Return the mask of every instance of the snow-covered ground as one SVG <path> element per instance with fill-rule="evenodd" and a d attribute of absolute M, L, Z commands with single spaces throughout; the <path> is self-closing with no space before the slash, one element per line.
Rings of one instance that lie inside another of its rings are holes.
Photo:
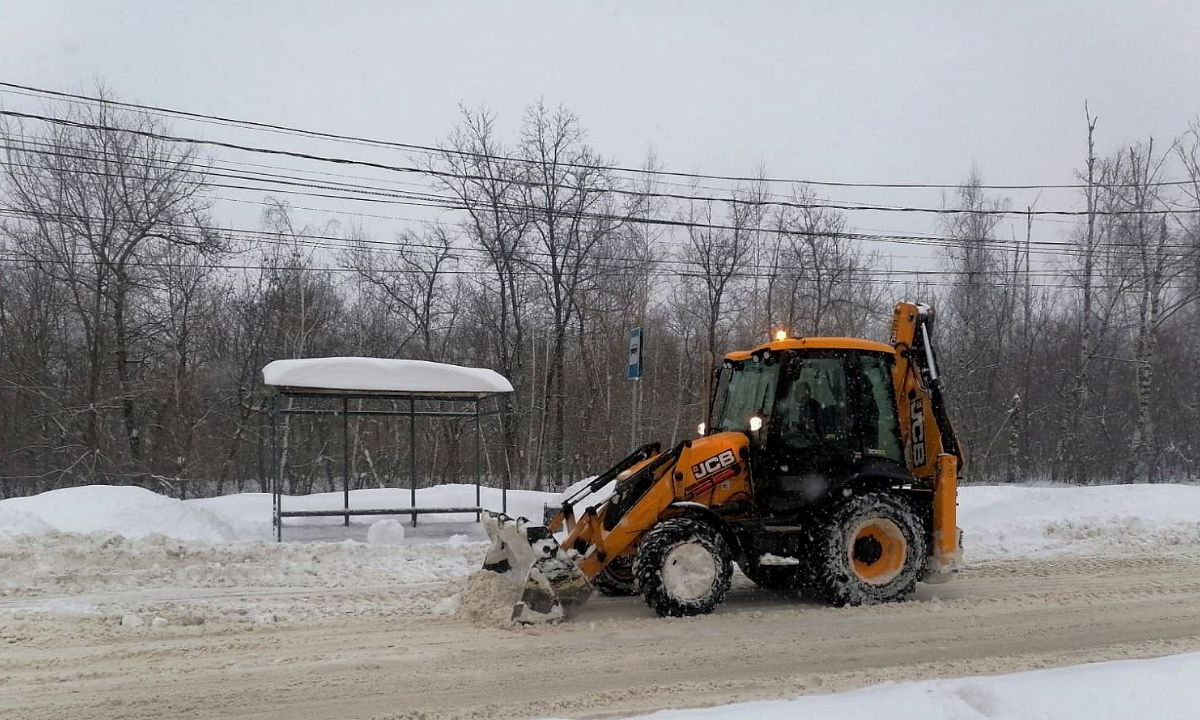
<path fill-rule="evenodd" d="M 764 718 L 786 718 L 790 720 L 826 720 L 830 718 L 887 718 L 891 720 L 921 720 L 942 719 L 965 720 L 1080 720 L 1150 718 L 1157 720 L 1193 720 L 1200 716 L 1200 685 L 1192 680 L 1200 676 L 1200 652 L 1158 658 L 1097 663 L 1054 669 L 1001 675 L 906 683 L 889 683 L 838 694 L 804 696 L 790 700 L 753 702 L 690 710 L 666 711 L 636 717 L 658 720 L 760 720 Z"/>
<path fill-rule="evenodd" d="M 143 607 L 183 606 L 188 611 L 222 615 L 243 610 L 244 596 L 231 600 L 211 591 L 233 588 L 273 591 L 261 604 L 283 620 L 341 615 L 349 603 L 345 599 L 316 602 L 298 590 L 373 588 L 375 599 L 362 598 L 363 611 L 422 613 L 447 606 L 445 590 L 420 591 L 419 585 L 460 579 L 478 569 L 486 546 L 485 535 L 473 515 L 422 515 L 414 529 L 408 518 L 353 517 L 349 529 L 337 518 L 287 518 L 282 545 L 271 542 L 270 495 L 255 492 L 182 502 L 134 487 L 93 486 L 58 490 L 31 497 L 0 501 L 0 601 L 0 609 L 102 611 L 122 612 Z M 1133 485 L 1105 487 L 966 487 L 961 490 L 960 514 L 968 564 L 1018 558 L 1200 550 L 1200 487 L 1187 485 Z M 417 507 L 475 505 L 475 486 L 447 485 L 417 490 Z M 351 507 L 409 507 L 408 489 L 367 489 L 351 492 Z M 558 504 L 558 495 L 528 491 L 508 492 L 508 513 L 540 519 L 545 503 Z M 284 498 L 285 509 L 339 508 L 343 500 L 340 492 Z M 482 505 L 499 510 L 502 503 L 500 490 L 483 488 Z"/>
<path fill-rule="evenodd" d="M 485 533 L 473 515 L 421 515 L 414 529 L 409 518 L 354 517 L 347 529 L 340 518 L 290 518 L 285 520 L 283 544 L 272 541 L 269 494 L 254 493 L 181 501 L 135 487 L 92 486 L 57 490 L 30 497 L 0 501 L 0 610 L 115 614 L 138 612 L 172 618 L 262 618 L 299 620 L 334 617 L 361 612 L 419 614 L 430 612 L 448 593 L 438 584 L 463 578 L 479 568 L 487 544 Z M 417 490 L 417 507 L 474 506 L 475 486 L 449 485 Z M 351 507 L 409 507 L 409 490 L 375 489 L 352 492 Z M 541 518 L 548 493 L 509 491 L 507 508 L 513 514 Z M 330 509 L 342 506 L 341 492 L 283 498 L 286 509 Z M 483 506 L 499 510 L 503 505 L 500 490 L 483 488 Z"/>
<path fill-rule="evenodd" d="M 0 536 L 50 533 L 111 533 L 135 540 L 158 535 L 186 542 L 213 543 L 255 542 L 271 540 L 271 496 L 266 493 L 247 493 L 180 501 L 138 487 L 88 486 L 60 489 L 29 497 L 0 500 Z M 341 518 L 285 518 L 284 539 L 365 539 L 366 529 L 380 518 L 353 517 L 349 532 L 341 525 Z M 421 515 L 412 541 L 452 535 L 457 531 L 483 537 L 471 514 L 443 515 Z M 416 507 L 458 507 L 475 505 L 474 485 L 444 485 L 418 489 Z M 410 508 L 410 490 L 389 488 L 354 490 L 350 495 L 350 508 Z M 556 500 L 555 494 L 511 489 L 507 494 L 508 514 L 541 519 L 544 503 Z M 283 498 L 284 510 L 337 510 L 343 506 L 343 493 L 333 492 Z M 480 488 L 482 506 L 499 511 L 504 503 L 500 489 Z"/>
<path fill-rule="evenodd" d="M 465 578 L 479 568 L 487 541 L 473 516 L 422 515 L 414 529 L 407 518 L 354 517 L 347 529 L 338 518 L 288 519 L 282 544 L 271 540 L 270 495 L 254 493 L 180 502 L 139 488 L 95 486 L 0 501 L 0 639 L 17 638 L 15 649 L 36 654 L 37 641 L 55 645 L 79 637 L 144 643 L 153 654 L 155 636 L 210 637 L 219 646 L 231 626 L 258 633 L 263 625 L 281 622 L 318 644 L 340 632 L 342 617 L 415 635 L 446 632 L 450 646 L 472 645 L 481 633 L 515 633 L 460 619 Z M 741 579 L 728 608 L 695 626 L 654 619 L 637 599 L 597 599 L 588 620 L 564 630 L 586 644 L 598 629 L 665 646 L 682 638 L 671 627 L 706 627 L 714 633 L 745 633 L 762 625 L 770 638 L 807 626 L 816 648 L 840 647 L 856 636 L 852 616 L 939 638 L 921 657 L 923 675 L 912 675 L 913 664 L 851 676 L 824 687 L 793 679 L 790 691 L 716 692 L 725 673 L 718 668 L 699 679 L 711 702 L 834 690 L 887 680 L 971 674 L 1194 650 L 1200 627 L 1188 614 L 1200 589 L 1200 487 L 1192 485 L 1135 485 L 1106 487 L 965 487 L 960 492 L 959 522 L 965 534 L 967 572 L 954 583 L 922 588 L 913 604 L 842 611 L 800 606 L 760 592 Z M 877 686 L 845 693 L 660 714 L 661 718 L 815 717 L 880 714 L 893 718 L 1047 718 L 1200 717 L 1196 685 L 1178 680 L 1200 673 L 1200 655 L 1181 655 L 1155 660 L 1091 665 L 1043 672 Z M 945 647 L 955 647 L 957 627 L 981 624 L 980 638 L 967 631 L 963 644 L 999 661 L 982 666 L 937 665 Z M 450 485 L 418 490 L 417 506 L 474 506 L 474 486 Z M 508 513 L 539 519 L 545 503 L 558 504 L 558 495 L 514 490 L 508 495 Z M 408 507 L 409 490 L 383 489 L 352 492 L 351 507 Z M 284 498 L 285 509 L 340 508 L 341 493 Z M 585 673 L 613 673 L 629 649 L 612 648 L 606 661 L 604 643 L 588 652 L 598 662 Z M 632 710 L 688 705 L 689 686 L 680 685 L 661 704 L 626 696 Z M 800 662 L 794 656 L 747 658 L 745 647 L 734 653 L 784 673 L 778 662 Z M 871 650 L 860 637 L 840 666 L 857 673 L 855 655 Z M 535 631 L 492 640 L 536 644 L 544 638 Z M 500 491 L 483 489 L 483 506 L 500 509 Z M 1052 639 L 1015 651 L 1025 637 L 1043 632 Z M 1123 617 L 1136 631 L 1125 636 L 1109 628 Z M 668 663 L 658 683 L 679 682 Z M 611 683 L 634 682 L 618 673 Z M 504 702 L 523 703 L 519 692 Z M 390 645 L 376 651 L 390 658 Z"/>
<path fill-rule="evenodd" d="M 964 533 L 968 561 L 1075 553 L 1107 553 L 1185 545 L 1200 545 L 1200 486 L 1176 484 L 1079 487 L 970 486 L 960 489 L 959 523 Z M 56 490 L 31 497 L 0 500 L 0 538 L 27 535 L 50 536 L 61 542 L 61 534 L 102 533 L 133 539 L 163 537 L 189 543 L 218 544 L 269 541 L 271 537 L 269 494 L 253 493 L 180 501 L 134 487 L 91 486 Z M 352 517 L 350 529 L 343 528 L 340 518 L 286 518 L 284 540 L 367 540 L 367 528 L 379 519 Z M 473 515 L 421 515 L 416 529 L 408 528 L 406 542 L 416 544 L 483 539 Z M 475 505 L 474 485 L 445 485 L 417 490 L 417 507 Z M 558 494 L 513 490 L 508 492 L 507 513 L 540 520 L 545 504 L 558 505 Z M 407 489 L 365 489 L 351 492 L 351 508 L 409 507 L 410 495 Z M 341 492 L 283 498 L 285 509 L 340 509 Z M 499 511 L 502 493 L 493 488 L 481 489 L 482 506 Z"/>
<path fill-rule="evenodd" d="M 1181 546 L 1200 546 L 1200 486 L 1174 484 L 1079 487 L 968 486 L 960 489 L 959 525 L 963 528 L 967 562 L 1012 557 L 1039 557 L 1063 554 L 1102 554 L 1155 551 Z"/>

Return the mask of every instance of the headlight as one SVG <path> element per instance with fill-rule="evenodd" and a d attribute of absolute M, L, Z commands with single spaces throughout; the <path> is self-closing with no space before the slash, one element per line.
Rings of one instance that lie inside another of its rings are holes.
<path fill-rule="evenodd" d="M 758 432 L 762 428 L 763 424 L 763 420 L 761 416 L 755 415 L 750 418 L 749 423 L 749 430 L 752 432 Z"/>
<path fill-rule="evenodd" d="M 701 436 L 705 435 L 706 424 L 702 422 L 702 423 L 698 424 L 697 429 L 697 434 Z"/>

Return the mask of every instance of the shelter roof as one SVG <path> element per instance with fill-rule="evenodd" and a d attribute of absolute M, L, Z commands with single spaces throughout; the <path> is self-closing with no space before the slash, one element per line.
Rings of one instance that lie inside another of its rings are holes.
<path fill-rule="evenodd" d="M 455 398 L 476 398 L 514 391 L 511 382 L 493 370 L 417 360 L 358 357 L 326 357 L 318 358 L 275 360 L 262 369 L 263 383 L 284 392 L 337 395 L 389 395 Z"/>

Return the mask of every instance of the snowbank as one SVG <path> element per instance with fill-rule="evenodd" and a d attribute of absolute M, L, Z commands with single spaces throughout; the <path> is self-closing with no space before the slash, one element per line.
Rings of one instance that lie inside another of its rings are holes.
<path fill-rule="evenodd" d="M 638 717 L 660 720 L 759 720 L 763 718 L 786 718 L 790 720 L 879 717 L 894 720 L 928 720 L 932 718 L 953 718 L 957 720 L 1030 720 L 1038 717 L 1059 720 L 1090 720 L 1128 718 L 1154 718 L 1158 720 L 1193 720 L 1200 711 L 1200 685 L 1186 679 L 1200 677 L 1200 652 L 1143 660 L 1126 660 L 996 676 L 881 685 L 839 694 L 806 696 L 790 700 L 743 703 L 703 709 L 666 711 Z"/>
<path fill-rule="evenodd" d="M 1103 554 L 1161 550 L 1179 546 L 1200 546 L 1200 486 L 1172 484 L 1082 487 L 981 486 L 961 488 L 959 500 L 959 525 L 963 528 L 966 562 L 1015 556 L 1028 557 L 1078 553 Z"/>
<path fill-rule="evenodd" d="M 30 534 L 41 534 L 53 532 L 54 528 L 32 514 L 18 510 L 0 506 L 0 537 Z"/>
<path fill-rule="evenodd" d="M 89 486 L 56 490 L 29 497 L 0 500 L 0 537 L 51 533 L 105 533 L 136 539 L 159 535 L 182 541 L 209 543 L 253 542 L 271 540 L 271 496 L 266 493 L 247 493 L 182 501 L 135 487 L 113 486 Z M 286 518 L 283 537 L 311 539 L 343 539 L 348 536 L 339 518 Z M 417 507 L 475 506 L 475 486 L 455 484 L 417 489 Z M 406 488 L 352 490 L 350 497 L 351 508 L 410 508 L 410 492 Z M 484 536 L 471 514 L 421 515 L 418 522 L 423 527 L 445 527 L 443 534 L 433 533 L 434 539 L 443 540 L 465 532 L 480 540 Z M 508 492 L 508 514 L 541 520 L 545 503 L 558 501 L 555 494 L 516 490 Z M 284 509 L 293 510 L 342 508 L 343 494 L 336 492 L 283 498 Z M 500 510 L 503 504 L 499 488 L 481 488 L 481 504 L 488 509 Z M 352 536 L 365 540 L 367 529 L 381 518 L 368 516 L 352 518 Z M 429 542 L 429 534 L 414 533 L 413 542 Z M 324 531 L 302 533 L 306 529 Z"/>
<path fill-rule="evenodd" d="M 172 499 L 142 488 L 122 486 L 86 486 L 54 490 L 34 496 L 0 501 L 0 536 L 56 531 L 67 533 L 112 533 L 133 539 L 162 535 L 179 540 L 217 543 L 267 539 L 269 535 L 269 513 L 252 520 L 213 512 L 194 502 Z"/>
<path fill-rule="evenodd" d="M 965 533 L 966 561 L 1073 554 L 1118 554 L 1200 546 L 1200 486 L 1163 484 L 1090 487 L 977 486 L 961 488 L 959 522 Z M 0 500 L 0 537 L 28 534 L 102 532 L 137 539 L 159 534 L 182 541 L 220 543 L 260 541 L 270 539 L 270 494 L 254 493 L 181 501 L 133 487 L 92 486 L 57 490 L 32 497 Z M 338 518 L 290 518 L 285 521 L 284 540 L 367 538 L 367 528 L 381 517 L 352 517 L 349 535 Z M 418 528 L 409 532 L 404 543 L 445 542 L 460 535 L 477 542 L 485 537 L 472 514 L 420 516 Z M 417 506 L 474 506 L 475 486 L 451 484 L 417 490 Z M 508 493 L 508 514 L 541 521 L 544 505 L 558 506 L 560 495 L 516 489 Z M 351 508 L 410 507 L 408 489 L 361 489 L 351 492 Z M 341 508 L 341 492 L 282 498 L 286 510 Z M 493 487 L 480 490 L 483 508 L 501 509 L 501 492 Z"/>

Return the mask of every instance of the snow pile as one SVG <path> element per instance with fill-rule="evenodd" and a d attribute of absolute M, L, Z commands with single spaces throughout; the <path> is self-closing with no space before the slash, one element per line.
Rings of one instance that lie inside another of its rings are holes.
<path fill-rule="evenodd" d="M 512 392 L 513 388 L 509 381 L 492 370 L 417 360 L 355 357 L 328 357 L 322 358 L 279 360 L 270 363 L 262 369 L 264 384 L 272 386 L 300 388 L 399 393 L 438 393 L 471 395 Z"/>
<path fill-rule="evenodd" d="M 44 522 L 38 517 L 32 514 L 0 505 L 0 537 L 30 534 L 43 534 L 53 532 L 54 528 Z"/>
<path fill-rule="evenodd" d="M 504 576 L 494 572 L 480 570 L 473 573 L 468 577 L 456 602 L 448 599 L 447 604 L 454 602 L 454 609 L 460 617 L 476 624 L 509 628 L 513 627 L 512 616 L 513 605 L 520 599 L 522 589 Z"/>
<path fill-rule="evenodd" d="M 93 486 L 58 490 L 33 497 L 0 500 L 0 609 L 75 613 L 154 612 L 176 623 L 187 617 L 214 618 L 263 611 L 284 619 L 336 617 L 349 613 L 454 615 L 471 623 L 506 627 L 520 588 L 493 573 L 478 573 L 487 546 L 485 534 L 474 513 L 422 516 L 413 528 L 408 518 L 354 517 L 348 529 L 339 517 L 287 519 L 282 545 L 271 542 L 270 496 L 259 492 L 180 502 L 139 488 Z M 1200 552 L 1200 486 L 1140 485 L 1090 488 L 966 487 L 960 495 L 960 525 L 964 528 L 967 565 L 1011 558 L 1084 554 L 1139 557 L 1173 551 Z M 417 506 L 474 506 L 475 486 L 446 485 L 417 490 Z M 539 520 L 547 503 L 557 507 L 561 496 L 530 491 L 509 492 L 508 514 Z M 368 489 L 351 492 L 351 507 L 409 507 L 408 489 Z M 323 494 L 283 498 L 285 509 L 340 508 L 342 493 Z M 485 488 L 480 493 L 483 507 L 501 509 L 500 490 Z"/>
<path fill-rule="evenodd" d="M 1005 675 L 881 685 L 839 694 L 803 696 L 792 700 L 753 702 L 700 709 L 665 711 L 639 717 L 661 720 L 759 720 L 766 718 L 811 719 L 885 717 L 891 720 L 928 720 L 932 718 L 953 718 L 957 720 L 1029 720 L 1037 718 L 1060 720 L 1088 720 L 1130 718 L 1154 718 L 1158 720 L 1193 720 L 1200 712 L 1200 685 L 1186 679 L 1200 677 L 1200 652 L 1151 659 L 1116 661 Z"/>
<path fill-rule="evenodd" d="M 398 545 L 403 544 L 405 537 L 405 532 L 403 524 L 396 520 L 381 520 L 370 525 L 367 534 L 367 540 L 368 544 L 387 545 Z"/>
<path fill-rule="evenodd" d="M 33 496 L 0 501 L 0 536 L 57 531 L 67 533 L 117 533 L 132 539 L 161 535 L 179 540 L 212 543 L 264 540 L 269 537 L 269 514 L 264 514 L 251 522 L 213 512 L 194 502 L 172 499 L 142 488 L 122 486 L 87 486 L 59 489 Z"/>
<path fill-rule="evenodd" d="M 1200 546 L 1200 485 L 1163 484 L 1083 487 L 970 486 L 960 489 L 959 524 L 963 529 L 967 563 L 1010 557 L 1034 557 L 1067 554 L 1118 554 L 1151 552 Z M 159 535 L 179 541 L 209 543 L 255 542 L 271 539 L 271 495 L 248 493 L 180 502 L 136 487 L 90 486 L 55 490 L 37 496 L 0 501 L 0 539 L 23 535 L 104 533 L 137 540 Z M 344 528 L 340 517 L 285 519 L 284 540 L 353 540 L 410 544 L 481 542 L 485 536 L 473 513 L 419 516 L 417 528 L 405 527 L 409 518 L 352 517 L 350 529 Z M 417 489 L 417 507 L 455 507 L 476 505 L 474 485 L 451 484 Z M 515 489 L 508 493 L 507 514 L 541 522 L 544 506 L 558 507 L 561 495 Z M 402 488 L 352 490 L 350 497 L 351 508 L 410 508 L 410 490 Z M 343 499 L 340 491 L 282 498 L 285 510 L 340 509 Z M 480 501 L 484 508 L 501 510 L 501 490 L 482 487 Z"/>
<path fill-rule="evenodd" d="M 487 544 L 476 542 L 377 545 L 354 542 L 205 544 L 179 541 L 159 535 L 134 540 L 107 533 L 51 534 L 5 537 L 0 544 L 0 596 L 33 596 L 72 593 L 108 593 L 161 588 L 355 588 L 439 582 L 458 578 L 478 569 Z"/>
<path fill-rule="evenodd" d="M 1078 487 L 969 486 L 959 489 L 959 526 L 963 528 L 966 562 L 1007 557 L 1033 557 L 1066 554 L 1121 554 L 1131 552 L 1156 552 L 1181 546 L 1200 546 L 1200 486 L 1173 484 Z"/>
<path fill-rule="evenodd" d="M 136 487 L 99 485 L 54 490 L 35 496 L 0 500 L 0 538 L 29 534 L 66 533 L 107 533 L 135 540 L 158 535 L 181 541 L 208 543 L 256 542 L 272 539 L 270 494 L 248 493 L 182 501 Z M 483 540 L 483 532 L 475 522 L 475 513 L 423 515 L 418 521 L 422 529 L 445 527 L 446 531 L 439 538 L 436 531 L 410 533 L 414 542 L 429 541 L 430 534 L 442 541 L 454 534 L 469 533 L 469 539 Z M 284 539 L 344 539 L 348 536 L 339 517 L 285 519 Z M 453 483 L 417 490 L 417 507 L 475 506 L 475 486 Z M 352 490 L 350 504 L 352 508 L 410 508 L 410 490 L 401 488 Z M 513 490 L 508 493 L 508 513 L 514 516 L 524 516 L 540 522 L 546 502 L 557 503 L 557 494 Z M 342 492 L 329 492 L 297 497 L 283 496 L 283 507 L 288 510 L 337 509 L 343 506 Z M 379 522 L 394 523 L 389 538 L 403 538 L 404 529 L 394 532 L 401 520 L 354 517 L 348 537 L 366 541 L 369 527 Z M 501 491 L 495 488 L 481 488 L 482 507 L 499 511 L 502 506 Z M 301 532 L 306 526 L 325 529 L 315 534 Z"/>

